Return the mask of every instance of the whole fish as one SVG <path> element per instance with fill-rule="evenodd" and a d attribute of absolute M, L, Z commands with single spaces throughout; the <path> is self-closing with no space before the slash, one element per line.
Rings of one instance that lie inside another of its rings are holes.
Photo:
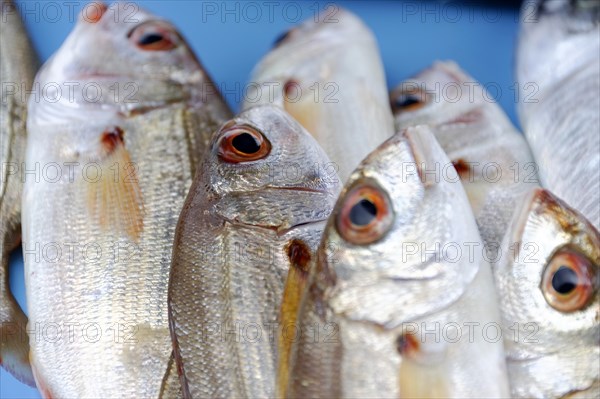
<path fill-rule="evenodd" d="M 427 397 L 506 397 L 509 392 L 501 338 L 496 336 L 500 318 L 490 266 L 482 257 L 481 240 L 464 191 L 455 174 L 446 179 L 427 173 L 437 163 L 449 163 L 448 159 L 427 127 L 421 126 L 398 133 L 379 147 L 363 161 L 346 184 L 328 221 L 300 308 L 298 326 L 301 333 L 294 345 L 286 379 L 279 378 L 280 389 L 286 397 L 373 397 L 384 398 Z M 487 338 L 485 330 L 494 327 Z"/>
<path fill-rule="evenodd" d="M 290 269 L 304 274 L 318 244 L 323 227 L 339 191 L 339 181 L 324 152 L 305 130 L 279 107 L 265 105 L 251 108 L 225 124 L 215 134 L 206 157 L 206 166 L 195 178 L 177 226 L 169 291 L 169 312 L 176 362 L 180 371 L 184 398 L 222 397 L 274 397 L 279 313 L 285 279 Z"/>
<path fill-rule="evenodd" d="M 26 329 L 27 318 L 10 292 L 8 272 L 10 251 L 19 245 L 21 234 L 21 205 L 22 183 L 20 169 L 24 158 L 26 141 L 26 94 L 31 88 L 38 64 L 37 59 L 28 38 L 15 5 L 10 1 L 3 0 L 1 4 L 0 38 L 2 51 L 0 68 L 2 87 L 2 97 L 0 108 L 0 261 L 0 364 L 22 382 L 33 385 L 34 381 L 28 359 L 29 350 Z"/>
<path fill-rule="evenodd" d="M 456 169 L 466 191 L 482 237 L 490 252 L 488 259 L 496 259 L 498 250 L 519 200 L 527 192 L 538 185 L 537 169 L 525 139 L 515 128 L 499 106 L 478 82 L 463 71 L 453 62 L 438 62 L 398 86 L 389 94 L 398 130 L 420 124 L 428 125 Z M 438 167 L 443 170 L 445 164 Z"/>
<path fill-rule="evenodd" d="M 512 396 L 516 398 L 596 398 L 600 396 L 600 371 L 598 364 L 600 357 L 600 235 L 597 229 L 578 212 L 548 191 L 536 188 L 525 198 L 511 225 L 502 249 L 502 260 L 495 265 L 495 276 L 499 292 Z"/>
<path fill-rule="evenodd" d="M 520 95 L 518 110 L 522 126 L 538 166 L 542 185 L 584 215 L 596 228 L 600 229 L 600 94 L 600 1 L 568 0 L 541 1 L 525 1 L 521 16 L 521 28 L 516 60 Z"/>
<path fill-rule="evenodd" d="M 173 240 L 177 218 L 212 131 L 230 117 L 230 112 L 190 48 L 173 25 L 129 3 L 115 3 L 109 8 L 101 3 L 90 3 L 61 47 L 39 72 L 36 79 L 36 89 L 29 102 L 27 153 L 25 183 L 23 205 L 23 243 L 32 363 L 37 384 L 45 397 L 159 397 L 174 374 L 170 369 L 172 348 L 168 326 L 167 295 Z"/>
<path fill-rule="evenodd" d="M 382 62 L 375 37 L 359 18 L 348 11 L 332 5 L 316 17 L 292 28 L 277 40 L 274 47 L 259 63 L 254 70 L 244 104 L 245 108 L 258 104 L 271 103 L 281 106 L 305 127 L 316 139 L 337 167 L 340 178 L 344 182 L 363 158 L 394 133 L 393 120 L 387 101 L 387 89 Z"/>

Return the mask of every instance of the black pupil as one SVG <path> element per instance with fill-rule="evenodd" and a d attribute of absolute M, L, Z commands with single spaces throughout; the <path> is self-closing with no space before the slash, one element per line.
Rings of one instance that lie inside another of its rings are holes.
<path fill-rule="evenodd" d="M 421 103 L 421 99 L 416 96 L 411 94 L 403 94 L 396 98 L 395 102 L 395 106 L 398 108 L 404 108 L 417 104 Z"/>
<path fill-rule="evenodd" d="M 138 43 L 141 45 L 149 45 L 160 41 L 163 40 L 163 36 L 159 34 L 155 33 L 149 33 L 147 34 L 146 34 L 140 39 Z"/>
<path fill-rule="evenodd" d="M 555 291 L 561 294 L 568 294 L 576 288 L 578 284 L 578 278 L 576 273 L 570 268 L 565 266 L 561 266 L 555 273 L 552 279 L 552 286 Z"/>
<path fill-rule="evenodd" d="M 354 205 L 350 211 L 349 218 L 353 225 L 360 226 L 364 226 L 369 224 L 376 217 L 377 213 L 377 209 L 373 203 L 366 199 L 363 199 Z"/>
<path fill-rule="evenodd" d="M 233 138 L 232 143 L 233 146 L 237 151 L 248 154 L 253 154 L 260 150 L 260 145 L 252 135 L 248 133 L 242 133 Z"/>

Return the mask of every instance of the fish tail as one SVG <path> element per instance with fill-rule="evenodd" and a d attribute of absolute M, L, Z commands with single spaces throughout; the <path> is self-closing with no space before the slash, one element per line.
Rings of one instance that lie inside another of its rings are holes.
<path fill-rule="evenodd" d="M 34 380 L 28 356 L 29 352 L 29 340 L 26 329 L 27 323 L 27 317 L 21 309 L 12 294 L 10 290 L 8 273 L 10 248 L 5 245 L 5 236 L 0 240 L 1 266 L 0 272 L 2 280 L 0 286 L 0 365 L 4 368 L 18 380 L 30 386 L 35 386 Z"/>

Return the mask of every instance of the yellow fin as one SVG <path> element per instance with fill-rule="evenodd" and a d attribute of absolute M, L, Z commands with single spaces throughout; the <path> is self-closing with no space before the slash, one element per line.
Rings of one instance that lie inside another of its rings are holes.
<path fill-rule="evenodd" d="M 450 377 L 449 366 L 445 360 L 447 348 L 447 343 L 434 341 L 428 342 L 426 338 L 413 333 L 404 333 L 397 341 L 397 349 L 402 356 L 399 369 L 399 398 L 447 398 L 455 396 L 451 390 L 452 384 Z"/>
<path fill-rule="evenodd" d="M 314 100 L 313 96 L 308 92 L 306 88 L 302 88 L 300 84 L 294 80 L 290 80 L 284 84 L 283 101 L 283 109 L 287 112 L 297 121 L 317 140 L 319 132 L 317 128 L 319 123 L 318 118 L 320 104 Z"/>
<path fill-rule="evenodd" d="M 298 327 L 298 312 L 303 295 L 306 289 L 309 272 L 311 265 L 311 252 L 308 246 L 302 240 L 296 239 L 292 239 L 286 248 L 287 255 L 290 261 L 290 265 L 284 289 L 280 311 L 280 325 L 278 337 L 278 353 L 277 388 L 277 397 L 287 397 L 287 388 L 289 380 L 290 359 L 293 345 L 295 340 L 289 338 L 283 332 L 290 326 Z"/>
<path fill-rule="evenodd" d="M 100 173 L 91 177 L 87 176 L 86 181 L 88 189 L 88 203 L 90 212 L 97 220 L 101 227 L 116 233 L 124 233 L 137 243 L 143 230 L 143 220 L 144 210 L 143 201 L 135 166 L 132 162 L 128 151 L 125 147 L 123 130 L 116 127 L 101 134 L 100 139 L 100 144 L 103 156 L 99 162 Z"/>

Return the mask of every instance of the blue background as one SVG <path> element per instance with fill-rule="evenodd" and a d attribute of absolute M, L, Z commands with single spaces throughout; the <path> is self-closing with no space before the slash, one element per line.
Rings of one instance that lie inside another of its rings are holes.
<path fill-rule="evenodd" d="M 482 6 L 452 2 L 338 1 L 334 3 L 349 9 L 361 17 L 373 31 L 378 40 L 385 68 L 389 89 L 436 60 L 454 59 L 472 76 L 490 89 L 491 93 L 516 125 L 513 66 L 514 52 L 518 27 L 518 10 L 511 1 L 512 6 Z M 306 1 L 275 1 L 273 7 L 266 1 L 178 1 L 156 0 L 137 2 L 143 7 L 175 23 L 191 45 L 235 111 L 239 110 L 244 85 L 248 82 L 252 68 L 269 49 L 278 34 L 302 20 L 314 17 L 316 11 L 325 9 L 328 2 Z M 61 1 L 16 1 L 36 50 L 43 62 L 53 54 L 71 30 L 76 19 L 71 17 L 68 4 L 75 4 L 74 11 L 79 11 L 87 2 Z M 38 391 L 22 384 L 1 369 L 0 374 L 0 398 L 40 398 Z M 17 250 L 11 258 L 11 287 L 21 305 L 24 306 L 23 271 L 22 255 Z"/>

